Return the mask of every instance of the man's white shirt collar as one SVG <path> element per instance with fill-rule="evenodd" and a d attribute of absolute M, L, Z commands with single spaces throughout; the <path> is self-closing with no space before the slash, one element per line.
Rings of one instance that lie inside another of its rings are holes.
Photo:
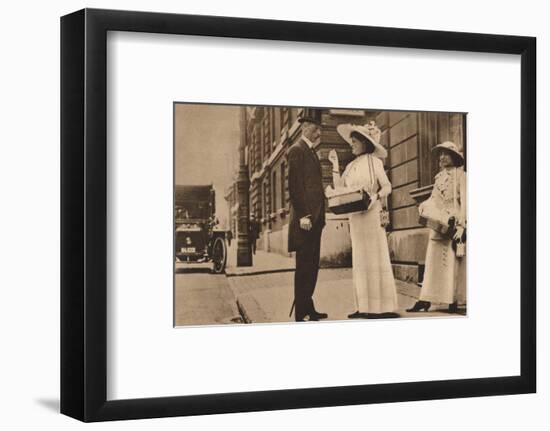
<path fill-rule="evenodd" d="M 313 149 L 313 145 L 314 145 L 309 139 L 304 136 L 302 136 L 302 140 L 308 145 L 310 149 Z"/>

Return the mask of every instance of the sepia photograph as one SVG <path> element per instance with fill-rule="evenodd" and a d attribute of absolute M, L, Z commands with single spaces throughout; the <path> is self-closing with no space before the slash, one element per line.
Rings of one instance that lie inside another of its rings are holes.
<path fill-rule="evenodd" d="M 174 326 L 343 321 L 351 320 L 458 317 L 467 316 L 466 250 L 467 246 L 466 113 L 281 106 L 251 106 L 175 102 L 174 112 Z"/>
<path fill-rule="evenodd" d="M 263 428 L 278 429 L 357 423 L 385 427 L 391 410 L 392 421 L 408 428 L 467 427 L 483 416 L 502 425 L 524 424 L 525 417 L 542 419 L 537 354 L 537 328 L 541 315 L 537 310 L 537 246 L 546 242 L 540 234 L 541 191 L 537 179 L 537 63 L 543 19 L 529 10 L 499 11 L 500 21 L 494 19 L 494 8 L 462 7 L 448 11 L 430 6 L 379 3 L 380 8 L 339 5 L 272 4 L 272 12 L 232 6 L 207 10 L 117 10 L 65 7 L 39 17 L 56 31 L 42 31 L 54 51 L 49 77 L 36 85 L 39 101 L 53 100 L 59 111 L 47 109 L 28 128 L 28 99 L 15 90 L 12 105 L 24 114 L 10 141 L 21 142 L 21 130 L 37 131 L 36 152 L 22 144 L 21 160 L 37 175 L 12 175 L 11 184 L 28 186 L 29 194 L 10 186 L 17 203 L 30 201 L 29 211 L 7 211 L 23 221 L 9 250 L 23 250 L 22 265 L 14 267 L 11 285 L 30 284 L 24 274 L 36 275 L 37 309 L 15 311 L 12 321 L 28 333 L 13 335 L 17 346 L 37 333 L 45 361 L 22 386 L 16 373 L 12 392 L 35 394 L 12 413 L 13 421 L 40 415 L 36 407 L 87 423 L 163 418 L 170 428 L 196 416 L 220 418 L 212 427 Z M 36 208 L 48 209 L 54 229 L 41 229 L 61 250 L 36 260 L 40 269 L 29 271 L 28 244 L 20 233 L 36 236 Z M 54 296 L 44 282 L 48 271 L 61 294 Z M 505 184 L 495 184 L 496 167 L 504 167 Z M 424 407 L 429 421 L 413 421 Z M 31 349 L 15 357 L 36 357 Z M 56 317 L 52 327 L 43 313 Z M 411 414 L 410 401 L 419 401 Z M 459 412 L 460 421 L 448 421 Z"/>

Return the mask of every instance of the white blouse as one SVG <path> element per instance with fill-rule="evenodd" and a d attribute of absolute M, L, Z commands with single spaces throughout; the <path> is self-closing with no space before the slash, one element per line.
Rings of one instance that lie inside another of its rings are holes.
<path fill-rule="evenodd" d="M 456 216 L 459 225 L 466 226 L 466 182 L 465 173 L 462 167 L 441 170 L 435 177 L 435 181 L 431 195 L 426 205 L 433 205 L 441 211 L 445 212 L 446 216 Z"/>
<path fill-rule="evenodd" d="M 381 159 L 370 154 L 362 154 L 348 164 L 342 176 L 345 186 L 351 188 L 363 188 L 371 195 L 377 192 L 380 198 L 386 198 L 391 192 L 391 184 L 387 176 Z"/>

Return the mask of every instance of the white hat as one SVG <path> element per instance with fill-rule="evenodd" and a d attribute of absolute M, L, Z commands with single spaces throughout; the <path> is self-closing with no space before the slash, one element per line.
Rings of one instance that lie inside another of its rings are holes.
<path fill-rule="evenodd" d="M 354 132 L 358 133 L 370 141 L 374 147 L 373 155 L 382 158 L 387 157 L 387 151 L 380 143 L 381 131 L 376 125 L 374 121 L 371 121 L 363 126 L 346 123 L 347 124 L 341 124 L 337 126 L 337 131 L 342 138 L 349 144 L 352 144 L 351 134 Z"/>
<path fill-rule="evenodd" d="M 459 151 L 457 145 L 450 141 L 446 141 L 442 143 L 437 145 L 432 148 L 432 151 L 443 149 L 445 149 L 454 154 L 459 162 L 459 166 L 465 165 L 464 164 L 464 158 L 463 154 Z"/>

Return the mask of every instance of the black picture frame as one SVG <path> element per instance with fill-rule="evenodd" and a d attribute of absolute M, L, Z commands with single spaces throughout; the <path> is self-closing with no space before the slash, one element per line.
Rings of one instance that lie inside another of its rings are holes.
<path fill-rule="evenodd" d="M 61 18 L 61 413 L 85 421 L 98 421 L 316 407 L 530 393 L 536 390 L 536 38 L 526 37 L 282 21 L 108 10 L 84 9 Z M 521 341 L 521 374 L 516 376 L 334 387 L 310 388 L 107 401 L 107 175 L 107 31 L 120 31 L 356 45 L 509 54 L 521 56 Z"/>

